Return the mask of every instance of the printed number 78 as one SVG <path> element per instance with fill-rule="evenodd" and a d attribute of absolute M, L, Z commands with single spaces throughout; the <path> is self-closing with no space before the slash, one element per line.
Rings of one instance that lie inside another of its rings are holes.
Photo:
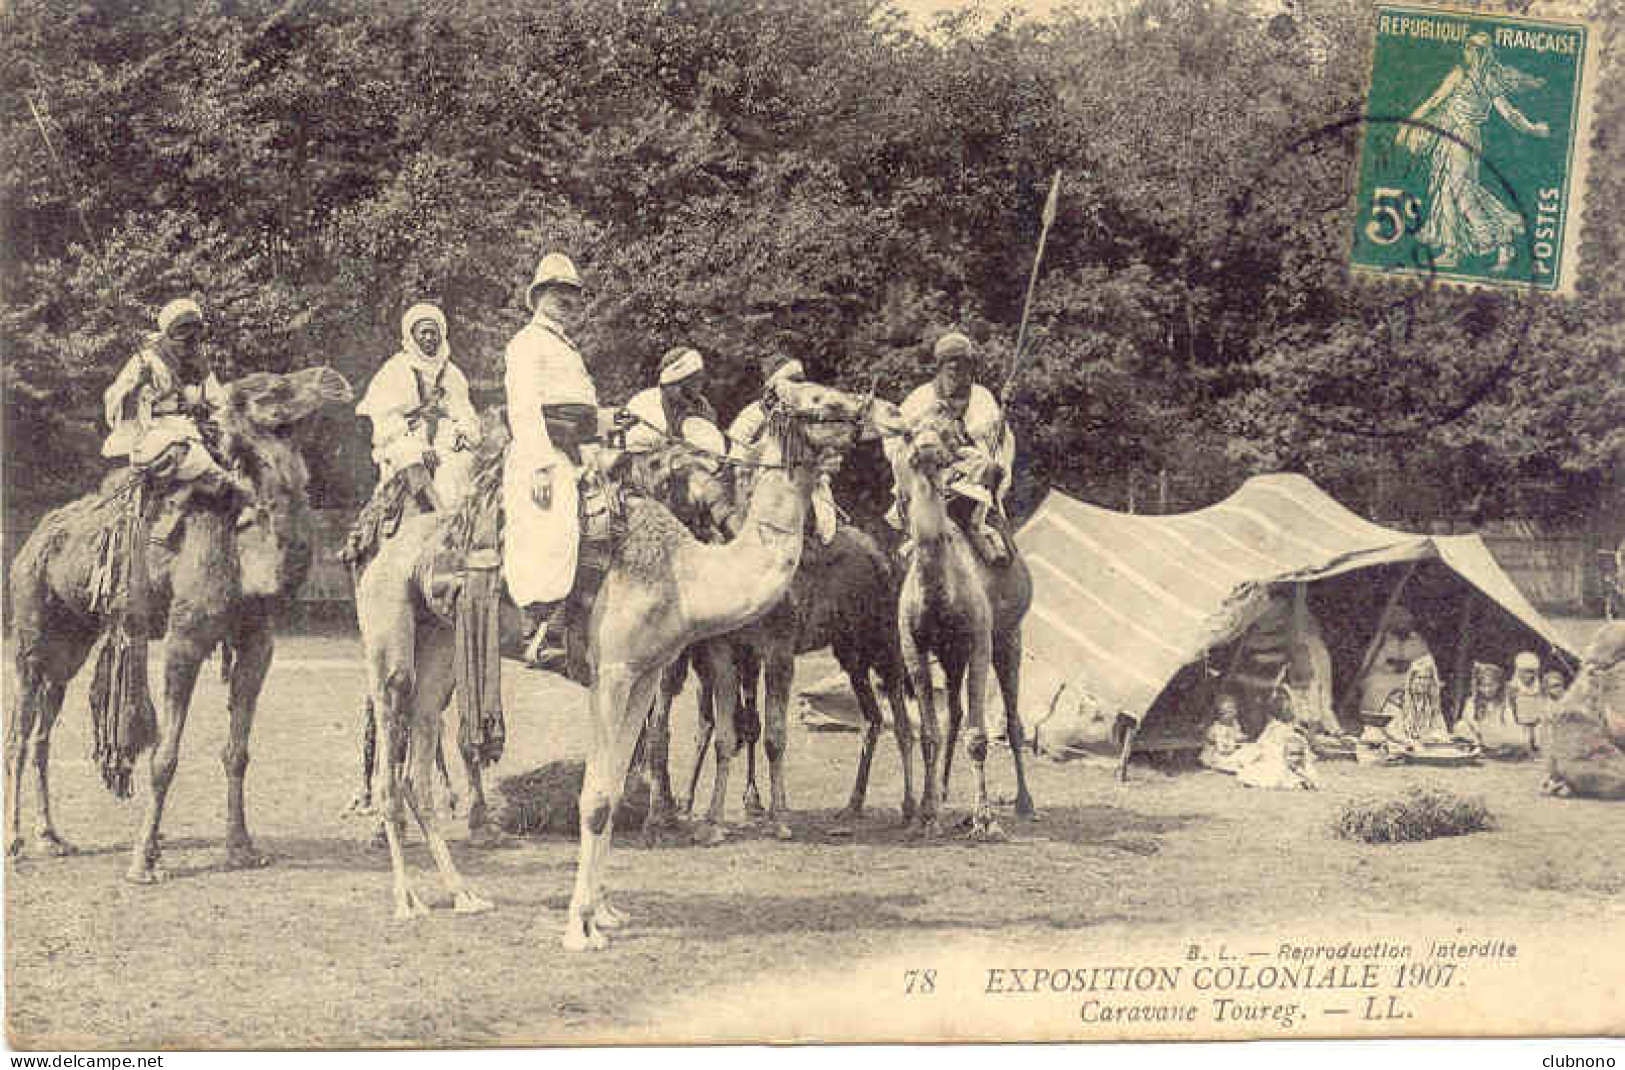
<path fill-rule="evenodd" d="M 1421 205 L 1416 197 L 1401 189 L 1379 187 L 1374 190 L 1372 198 L 1372 219 L 1365 228 L 1366 236 L 1374 243 L 1384 246 L 1395 244 L 1405 233 L 1412 232 L 1419 227 L 1421 220 Z"/>

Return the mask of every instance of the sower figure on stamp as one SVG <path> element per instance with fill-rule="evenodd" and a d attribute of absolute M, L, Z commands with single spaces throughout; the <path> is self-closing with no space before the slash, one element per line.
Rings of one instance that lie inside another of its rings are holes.
<path fill-rule="evenodd" d="M 1499 63 L 1487 33 L 1469 35 L 1464 47 L 1463 60 L 1413 113 L 1395 137 L 1400 146 L 1430 161 L 1427 217 L 1416 239 L 1435 252 L 1434 264 L 1445 269 L 1458 266 L 1464 257 L 1496 254 L 1493 272 L 1506 272 L 1515 257 L 1517 241 L 1526 233 L 1524 219 L 1478 181 L 1483 144 L 1482 128 L 1492 107 L 1515 131 L 1541 139 L 1551 135 L 1547 122 L 1532 122 L 1507 100 L 1510 94 L 1543 86 L 1544 81 Z"/>
<path fill-rule="evenodd" d="M 536 668 L 559 672 L 565 663 L 564 637 L 570 593 L 576 577 L 580 535 L 578 520 L 578 482 L 585 466 L 595 461 L 599 423 L 596 388 L 569 333 L 581 323 L 584 300 L 581 280 L 570 257 L 556 251 L 541 259 L 526 295 L 533 319 L 510 341 L 505 354 L 505 387 L 512 440 L 503 471 L 503 499 L 506 521 L 503 573 L 512 599 L 525 611 L 526 662 Z"/>

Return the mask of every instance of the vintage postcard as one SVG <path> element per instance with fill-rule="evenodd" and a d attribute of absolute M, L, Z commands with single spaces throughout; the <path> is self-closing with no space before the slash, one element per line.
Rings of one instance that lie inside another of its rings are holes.
<path fill-rule="evenodd" d="M 244 0 L 240 2 L 0 3 L 0 273 L 5 705 L 4 1020 L 10 1047 L 81 1068 L 88 1053 L 543 1047 L 1545 1038 L 1547 1058 L 1593 1057 L 1563 1041 L 1625 1034 L 1625 515 L 1619 313 L 1625 306 L 1625 96 L 1617 6 L 1606 0 L 1439 9 L 1353 0 L 1094 0 L 1016 5 L 962 0 Z"/>

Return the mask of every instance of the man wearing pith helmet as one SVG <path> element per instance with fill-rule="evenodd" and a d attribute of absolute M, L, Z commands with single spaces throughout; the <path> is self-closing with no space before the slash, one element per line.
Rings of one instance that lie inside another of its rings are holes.
<path fill-rule="evenodd" d="M 525 297 L 533 318 L 508 344 L 505 354 L 505 388 L 512 441 L 504 463 L 503 490 L 506 529 L 503 571 L 510 595 L 526 613 L 527 660 L 538 667 L 555 668 L 563 662 L 564 609 L 576 575 L 580 531 L 578 527 L 578 479 L 583 466 L 597 450 L 598 423 L 597 392 L 571 334 L 582 322 L 584 299 L 582 280 L 567 255 L 555 251 L 541 258 Z"/>
<path fill-rule="evenodd" d="M 934 378 L 915 389 L 901 404 L 901 417 L 906 424 L 913 426 L 934 412 L 944 413 L 955 420 L 976 452 L 978 461 L 997 466 L 998 475 L 994 497 L 984 499 L 975 514 L 978 533 L 995 557 L 1002 556 L 1002 539 L 986 528 L 985 519 L 989 507 L 996 502 L 1001 514 L 1010 483 L 1015 450 L 1014 436 L 1002 418 L 1000 404 L 988 389 L 973 381 L 977 350 L 969 336 L 954 330 L 941 335 L 932 350 L 938 368 Z M 975 498 L 979 489 L 965 481 L 962 493 Z M 899 447 L 891 446 L 888 455 Z"/>
<path fill-rule="evenodd" d="M 184 298 L 169 301 L 157 315 L 157 330 L 127 362 L 104 393 L 104 415 L 111 429 L 101 451 L 108 458 L 126 457 L 136 467 L 149 465 L 168 455 L 174 462 L 168 477 L 181 484 L 199 486 L 213 493 L 229 487 L 246 500 L 253 494 L 249 483 L 223 468 L 206 446 L 197 417 L 225 393 L 203 353 L 204 318 L 198 303 Z"/>

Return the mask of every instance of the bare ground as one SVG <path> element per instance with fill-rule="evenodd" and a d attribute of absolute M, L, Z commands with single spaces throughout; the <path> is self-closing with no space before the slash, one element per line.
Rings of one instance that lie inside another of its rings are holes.
<path fill-rule="evenodd" d="M 54 745 L 57 825 L 83 852 L 67 859 L 30 855 L 6 866 L 7 1023 L 16 1046 L 137 1048 L 446 1045 L 670 1037 L 672 1008 L 716 992 L 894 956 L 901 949 L 1001 940 L 1034 944 L 1146 930 L 1305 924 L 1396 913 L 1516 933 L 1560 917 L 1617 933 L 1625 881 L 1625 825 L 1611 804 L 1540 797 L 1538 764 L 1431 770 L 1322 765 L 1326 788 L 1318 794 L 1257 793 L 1217 774 L 1139 768 L 1126 786 L 1099 768 L 1030 760 L 1038 823 L 1004 818 L 1012 843 L 974 846 L 956 838 L 920 844 L 896 829 L 900 783 L 895 745 L 883 736 L 870 790 L 870 813 L 851 838 L 825 831 L 849 791 L 858 737 L 791 729 L 789 782 L 795 840 L 782 843 L 744 822 L 734 791 L 735 836 L 719 848 L 642 848 L 624 836 L 608 868 L 616 901 L 635 922 L 607 954 L 569 955 L 557 944 L 577 855 L 571 840 L 529 841 L 490 851 L 464 845 L 461 818 L 448 821 L 458 862 L 498 909 L 482 916 L 454 916 L 441 895 L 433 917 L 405 924 L 392 921 L 387 857 L 362 845 L 371 828 L 339 814 L 357 781 L 356 718 L 363 682 L 353 640 L 282 640 L 257 722 L 248 784 L 250 827 L 275 864 L 253 872 L 222 870 L 224 694 L 211 665 L 200 683 L 165 824 L 168 884 L 147 889 L 122 882 L 141 797 L 121 804 L 102 789 L 90 762 L 82 680 L 72 690 Z M 1346 800 L 1428 781 L 1486 798 L 1499 823 L 1493 832 L 1411 846 L 1357 847 L 1331 837 L 1331 817 Z M 508 672 L 509 752 L 487 782 L 586 750 L 582 692 L 550 679 Z M 677 715 L 674 769 L 689 761 L 692 706 L 686 695 Z M 440 896 L 426 851 L 414 841 L 408 860 L 426 893 Z M 995 750 L 988 767 L 996 795 L 1012 791 L 1008 751 Z M 959 761 L 949 811 L 962 812 L 970 785 L 968 762 Z"/>

